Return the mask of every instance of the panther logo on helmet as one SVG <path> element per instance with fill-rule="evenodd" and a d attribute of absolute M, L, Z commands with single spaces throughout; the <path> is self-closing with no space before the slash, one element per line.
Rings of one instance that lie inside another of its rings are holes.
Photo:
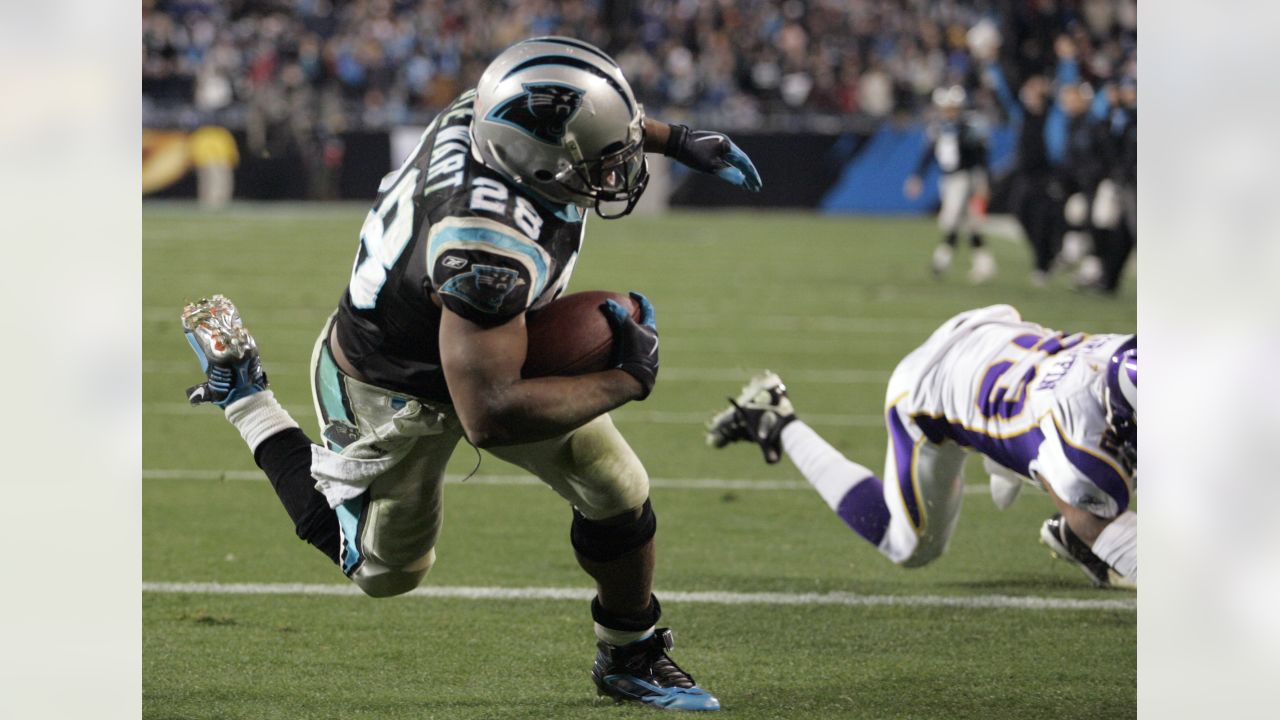
<path fill-rule="evenodd" d="M 618 64 L 596 46 L 567 37 L 538 37 L 519 42 L 501 53 L 486 67 L 477 85 L 471 132 L 480 161 L 553 203 L 594 208 L 601 217 L 619 217 L 631 212 L 649 180 L 644 150 L 645 116 Z"/>
<path fill-rule="evenodd" d="M 567 85 L 555 83 L 523 83 L 524 93 L 511 98 L 499 105 L 489 114 L 489 118 L 505 122 L 521 129 L 540 141 L 555 145 L 562 144 L 567 124 L 581 108 L 584 93 L 580 90 Z"/>

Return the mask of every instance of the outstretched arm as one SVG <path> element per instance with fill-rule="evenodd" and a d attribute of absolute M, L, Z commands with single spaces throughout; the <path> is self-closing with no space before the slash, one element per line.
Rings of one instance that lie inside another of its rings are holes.
<path fill-rule="evenodd" d="M 997 62 L 991 61 L 984 66 L 984 75 L 987 81 L 994 91 L 998 100 L 1004 109 L 1011 122 L 1020 123 L 1023 118 L 1023 110 L 1020 102 L 1009 86 L 1003 71 Z"/>
<path fill-rule="evenodd" d="M 671 125 L 647 116 L 644 120 L 645 139 L 644 148 L 646 152 L 663 153 L 670 138 Z"/>
<path fill-rule="evenodd" d="M 723 133 L 711 131 L 693 130 L 683 125 L 674 125 L 650 118 L 645 118 L 645 151 L 650 152 L 659 152 L 697 171 L 718 176 L 725 181 L 753 192 L 758 192 L 762 186 L 760 175 L 747 155 Z"/>

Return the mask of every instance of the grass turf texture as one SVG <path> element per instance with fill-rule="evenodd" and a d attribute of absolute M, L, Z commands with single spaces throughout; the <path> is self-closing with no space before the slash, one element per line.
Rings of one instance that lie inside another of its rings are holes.
<path fill-rule="evenodd" d="M 1027 285 L 1028 253 L 1021 245 L 992 241 L 1002 274 L 990 285 L 973 288 L 962 280 L 968 257 L 962 249 L 951 278 L 935 282 L 926 269 L 937 231 L 930 221 L 747 213 L 680 213 L 608 223 L 593 219 L 571 289 L 643 290 L 654 302 L 663 339 L 663 368 L 653 397 L 615 412 L 615 419 L 655 478 L 799 479 L 791 465 L 765 466 L 754 447 L 705 448 L 700 425 L 754 371 L 769 366 L 787 379 L 799 411 L 840 450 L 873 469 L 882 463 L 886 435 L 878 420 L 888 373 L 941 322 L 959 310 L 997 302 L 1015 304 L 1026 318 L 1065 330 L 1130 331 L 1136 326 L 1132 284 L 1115 300 L 1073 293 L 1061 281 L 1041 291 Z M 596 702 L 588 675 L 593 649 L 587 604 L 573 601 L 147 594 L 143 597 L 145 718 L 375 717 L 380 718 L 649 717 L 653 711 Z M 364 209 L 352 206 L 248 206 L 208 215 L 184 206 L 149 206 L 144 213 L 144 528 L 144 579 L 170 582 L 345 583 L 339 572 L 294 534 L 266 482 L 170 479 L 173 470 L 254 471 L 252 458 L 216 409 L 184 407 L 181 391 L 200 375 L 176 319 L 184 301 L 221 291 L 236 301 L 260 345 L 275 393 L 314 436 L 306 365 L 315 335 L 345 286 Z M 676 659 L 718 696 L 731 717 L 1121 717 L 1135 715 L 1136 618 L 1132 611 L 667 604 L 664 620 L 677 630 Z M 908 572 L 894 567 L 847 529 L 812 491 L 655 488 L 652 496 L 660 518 L 658 591 L 829 592 L 911 596 L 1005 595 L 1091 599 L 1131 598 L 1129 592 L 1092 590 L 1075 568 L 1050 560 L 1035 536 L 1052 503 L 1032 489 L 1002 514 L 982 494 L 970 494 L 949 553 L 929 567 Z M 568 544 L 569 509 L 546 487 L 449 485 L 438 561 L 426 583 L 439 586 L 588 587 Z M 479 472 L 494 476 L 522 471 L 485 456 Z M 463 445 L 449 471 L 465 475 L 477 457 Z M 979 462 L 969 462 L 967 482 L 984 483 Z"/>

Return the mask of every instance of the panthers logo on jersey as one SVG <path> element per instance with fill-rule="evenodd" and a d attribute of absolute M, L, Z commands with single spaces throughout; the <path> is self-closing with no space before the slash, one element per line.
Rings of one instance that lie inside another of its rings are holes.
<path fill-rule="evenodd" d="M 530 83 L 522 85 L 525 92 L 502 103 L 489 113 L 488 118 L 509 124 L 521 129 L 540 141 L 555 145 L 561 144 L 566 131 L 566 125 L 580 109 L 584 93 L 580 90 L 567 85 L 555 83 Z"/>
<path fill-rule="evenodd" d="M 439 292 L 444 295 L 450 295 L 456 297 L 482 312 L 491 314 L 500 312 L 514 291 L 528 284 L 527 280 L 521 276 L 518 270 L 482 264 L 473 264 L 470 272 L 453 276 L 439 288 Z"/>

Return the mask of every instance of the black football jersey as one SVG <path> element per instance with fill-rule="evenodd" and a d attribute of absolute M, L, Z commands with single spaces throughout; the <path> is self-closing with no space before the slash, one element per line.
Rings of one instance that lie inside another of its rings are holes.
<path fill-rule="evenodd" d="M 382 180 L 377 199 L 362 228 L 358 254 L 336 317 L 336 335 L 349 362 L 373 384 L 428 399 L 448 401 L 449 395 L 440 365 L 439 329 L 442 306 L 484 327 L 498 326 L 527 311 L 542 307 L 565 291 L 580 248 L 586 219 L 579 207 L 553 205 L 480 162 L 472 152 L 470 129 L 475 93 L 468 90 L 434 120 L 405 164 Z"/>
<path fill-rule="evenodd" d="M 987 168 L 988 158 L 986 131 L 981 122 L 974 118 L 966 117 L 956 121 L 942 121 L 929 127 L 928 132 L 931 143 L 917 166 L 917 174 L 922 175 L 931 162 L 936 162 L 943 173 L 947 173 Z"/>

